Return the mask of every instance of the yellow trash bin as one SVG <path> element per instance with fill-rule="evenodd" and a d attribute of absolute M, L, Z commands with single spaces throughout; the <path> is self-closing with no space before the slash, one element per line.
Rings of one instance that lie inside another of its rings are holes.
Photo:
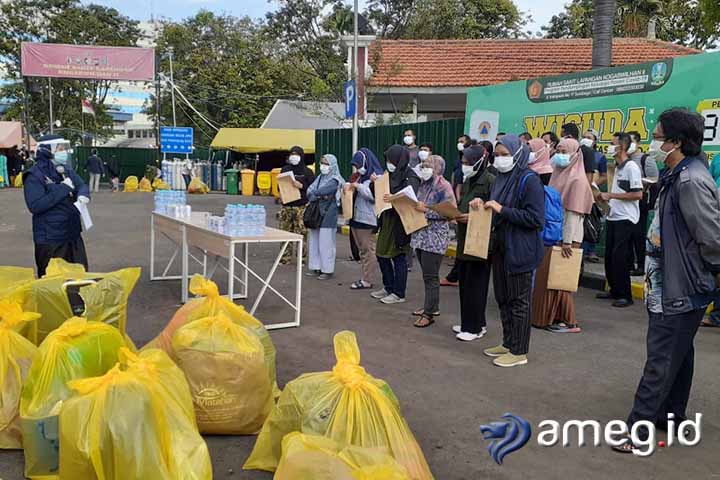
<path fill-rule="evenodd" d="M 260 194 L 265 196 L 270 194 L 271 188 L 271 172 L 263 171 L 258 172 L 257 180 L 257 184 Z"/>
<path fill-rule="evenodd" d="M 276 168 L 271 170 L 271 188 L 272 194 L 275 198 L 279 198 L 278 176 L 281 172 L 281 168 Z"/>
<path fill-rule="evenodd" d="M 247 196 L 251 196 L 254 194 L 254 190 L 255 172 L 249 169 L 242 169 L 241 173 L 242 195 Z"/>

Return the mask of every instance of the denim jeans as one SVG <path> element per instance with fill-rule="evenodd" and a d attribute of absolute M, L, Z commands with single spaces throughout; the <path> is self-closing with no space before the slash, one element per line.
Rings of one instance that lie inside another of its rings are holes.
<path fill-rule="evenodd" d="M 407 261 L 407 255 L 403 253 L 393 258 L 377 257 L 379 266 L 382 274 L 383 285 L 388 294 L 394 294 L 400 298 L 405 298 L 408 272 Z"/>

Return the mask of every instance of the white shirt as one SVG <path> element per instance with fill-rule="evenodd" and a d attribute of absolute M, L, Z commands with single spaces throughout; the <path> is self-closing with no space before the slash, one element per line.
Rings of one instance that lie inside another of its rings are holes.
<path fill-rule="evenodd" d="M 628 159 L 622 165 L 617 168 L 614 174 L 610 193 L 621 193 L 640 192 L 643 190 L 642 177 L 642 173 L 637 163 Z M 610 211 L 607 218 L 608 221 L 619 221 L 628 220 L 634 224 L 638 223 L 640 215 L 639 200 L 627 200 L 611 199 L 609 202 Z"/>

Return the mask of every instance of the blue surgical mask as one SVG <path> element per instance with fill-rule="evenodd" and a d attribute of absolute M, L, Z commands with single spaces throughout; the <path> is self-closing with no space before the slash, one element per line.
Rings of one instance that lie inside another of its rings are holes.
<path fill-rule="evenodd" d="M 54 154 L 54 157 L 52 161 L 54 165 L 66 165 L 68 161 L 68 152 L 66 151 L 61 151 Z"/>
<path fill-rule="evenodd" d="M 556 153 L 552 158 L 552 164 L 557 167 L 563 169 L 567 167 L 570 163 L 571 159 L 570 154 L 564 153 Z"/>

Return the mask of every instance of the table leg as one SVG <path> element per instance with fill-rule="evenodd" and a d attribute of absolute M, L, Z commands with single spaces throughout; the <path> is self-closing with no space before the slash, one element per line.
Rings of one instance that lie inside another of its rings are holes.
<path fill-rule="evenodd" d="M 303 258 L 302 254 L 303 250 L 303 239 L 301 238 L 298 243 L 297 267 L 296 276 L 296 285 L 295 318 L 295 325 L 300 326 L 301 307 L 302 281 L 302 270 Z"/>
<path fill-rule="evenodd" d="M 182 287 L 181 301 L 184 305 L 188 300 L 188 295 L 189 281 L 188 279 L 189 275 L 188 258 L 189 254 L 188 250 L 187 235 L 186 228 L 182 226 L 182 243 L 181 247 L 182 253 L 181 252 L 182 262 L 182 270 L 181 277 L 182 275 L 181 289 Z"/>
<path fill-rule="evenodd" d="M 234 287 L 235 260 L 235 243 L 231 241 L 229 248 L 229 257 L 228 280 L 228 297 L 230 301 L 234 301 L 233 297 Z"/>
<path fill-rule="evenodd" d="M 150 250 L 150 281 L 155 280 L 155 240 L 154 215 L 151 215 L 151 236 L 150 243 L 151 241 Z"/>
<path fill-rule="evenodd" d="M 245 242 L 244 247 L 244 258 L 245 266 L 243 272 L 244 272 L 243 279 L 244 277 L 243 285 L 243 289 L 242 298 L 248 298 L 249 294 L 249 289 L 248 282 L 249 278 L 248 274 L 249 262 L 249 244 Z"/>

